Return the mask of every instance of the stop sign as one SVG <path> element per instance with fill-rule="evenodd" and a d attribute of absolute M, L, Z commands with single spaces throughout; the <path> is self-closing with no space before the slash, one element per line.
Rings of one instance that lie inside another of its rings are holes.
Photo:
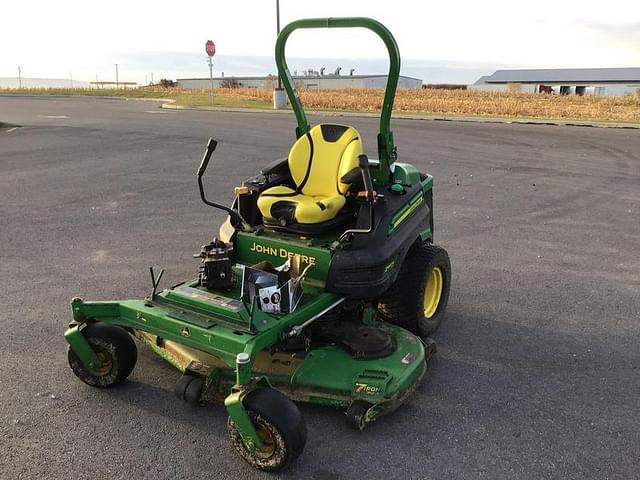
<path fill-rule="evenodd" d="M 206 52 L 209 57 L 213 57 L 215 54 L 216 50 L 214 42 L 212 40 L 208 40 L 205 45 Z"/>

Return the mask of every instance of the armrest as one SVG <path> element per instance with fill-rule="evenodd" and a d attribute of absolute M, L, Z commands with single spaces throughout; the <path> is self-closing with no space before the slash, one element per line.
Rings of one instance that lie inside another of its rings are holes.
<path fill-rule="evenodd" d="M 359 166 L 352 169 L 341 177 L 340 182 L 347 184 L 362 183 L 362 176 L 361 169 Z"/>
<path fill-rule="evenodd" d="M 284 175 L 288 175 L 289 173 L 288 159 L 287 157 L 281 158 L 273 161 L 266 165 L 261 171 L 262 174 L 266 176 L 274 174 Z"/>

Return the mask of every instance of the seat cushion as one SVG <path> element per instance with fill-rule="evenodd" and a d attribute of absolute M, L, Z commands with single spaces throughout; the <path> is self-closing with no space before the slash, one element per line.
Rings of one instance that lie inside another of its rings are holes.
<path fill-rule="evenodd" d="M 329 196 L 346 193 L 350 185 L 341 182 L 340 178 L 349 171 L 358 166 L 358 156 L 363 153 L 363 147 L 358 133 L 354 128 L 342 125 L 322 124 L 314 127 L 306 134 L 298 139 L 291 148 L 288 159 L 289 167 L 292 177 L 300 192 L 305 195 L 316 196 L 320 195 Z"/>
<path fill-rule="evenodd" d="M 289 170 L 296 189 L 283 186 L 272 187 L 261 193 L 257 202 L 258 207 L 267 222 L 276 222 L 284 227 L 296 224 L 312 225 L 334 220 L 346 202 L 345 194 L 351 185 L 341 182 L 342 177 L 359 164 L 358 156 L 363 153 L 362 144 L 358 133 L 354 128 L 342 125 L 322 124 L 313 127 L 305 134 L 297 139 L 290 151 L 288 159 Z"/>
<path fill-rule="evenodd" d="M 330 196 L 312 196 L 300 194 L 287 186 L 275 186 L 264 191 L 258 199 L 257 204 L 262 214 L 266 219 L 280 222 L 282 218 L 287 223 L 314 224 L 332 220 L 345 204 L 346 200 L 344 196 L 337 194 Z"/>

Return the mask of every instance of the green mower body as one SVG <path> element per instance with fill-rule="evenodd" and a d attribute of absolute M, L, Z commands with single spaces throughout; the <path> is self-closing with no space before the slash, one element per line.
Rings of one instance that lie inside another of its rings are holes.
<path fill-rule="evenodd" d="M 69 347 L 69 362 L 76 375 L 91 386 L 104 387 L 120 382 L 132 371 L 136 356 L 131 333 L 183 373 L 175 388 L 179 397 L 192 403 L 223 402 L 229 414 L 229 434 L 235 448 L 246 461 L 263 470 L 277 470 L 302 453 L 307 432 L 300 414 L 290 400 L 333 406 L 346 410 L 348 424 L 359 429 L 400 405 L 421 382 L 436 344 L 427 337 L 437 328 L 444 314 L 450 283 L 450 264 L 445 251 L 433 245 L 433 178 L 409 164 L 396 162 L 397 154 L 389 124 L 400 64 L 398 49 L 390 33 L 379 22 L 364 18 L 298 20 L 284 28 L 276 43 L 276 62 L 298 123 L 296 137 L 307 135 L 310 129 L 284 59 L 284 45 L 289 35 L 297 28 L 365 27 L 382 37 L 390 56 L 389 80 L 382 107 L 377 160 L 360 159 L 360 165 L 341 180 L 354 185 L 347 194 L 342 223 L 307 225 L 295 223 L 267 224 L 256 203 L 269 187 L 295 184 L 286 158 L 274 162 L 236 188 L 237 197 L 230 208 L 206 200 L 201 179 L 216 144 L 211 139 L 197 175 L 203 202 L 229 213 L 215 241 L 201 251 L 203 265 L 198 277 L 157 292 L 159 281 L 151 268 L 153 291 L 147 298 L 117 301 L 71 301 L 73 320 L 65 334 Z M 268 313 L 244 293 L 246 268 L 267 263 L 277 267 L 294 259 L 304 271 L 301 300 L 286 313 Z M 212 263 L 222 265 L 213 284 L 207 282 L 206 266 L 213 252 L 220 252 Z"/>

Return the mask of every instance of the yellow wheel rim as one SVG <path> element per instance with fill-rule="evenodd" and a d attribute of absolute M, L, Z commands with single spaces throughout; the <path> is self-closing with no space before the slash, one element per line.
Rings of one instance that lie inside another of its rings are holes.
<path fill-rule="evenodd" d="M 96 350 L 96 355 L 101 362 L 101 366 L 92 370 L 96 375 L 100 376 L 104 376 L 108 374 L 111 370 L 113 366 L 112 358 L 109 352 L 103 350 L 99 347 L 93 346 L 95 352 Z"/>
<path fill-rule="evenodd" d="M 435 314 L 440 301 L 443 288 L 443 274 L 440 267 L 434 267 L 429 274 L 424 292 L 423 305 L 423 309 L 425 318 L 429 319 Z"/>
<path fill-rule="evenodd" d="M 272 457 L 275 452 L 276 448 L 276 442 L 271 433 L 265 425 L 259 424 L 254 424 L 254 426 L 262 444 L 261 448 L 256 450 L 255 454 L 260 458 L 265 459 Z"/>

